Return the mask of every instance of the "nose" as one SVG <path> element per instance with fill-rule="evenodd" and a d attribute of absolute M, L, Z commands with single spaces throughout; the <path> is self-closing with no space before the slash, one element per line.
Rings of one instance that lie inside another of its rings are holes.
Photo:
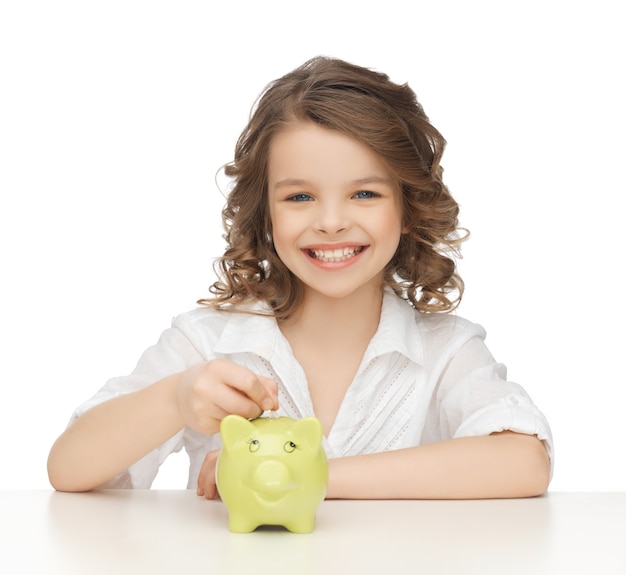
<path fill-rule="evenodd" d="M 256 468 L 253 475 L 254 484 L 262 491 L 267 492 L 274 492 L 283 490 L 290 480 L 291 476 L 290 472 L 287 466 L 280 462 L 275 460 L 267 460 L 260 463 Z"/>
<path fill-rule="evenodd" d="M 336 202 L 329 203 L 319 202 L 319 206 L 317 215 L 316 228 L 319 232 L 324 233 L 329 235 L 333 235 L 346 230 L 349 226 L 349 220 L 347 210 Z"/>

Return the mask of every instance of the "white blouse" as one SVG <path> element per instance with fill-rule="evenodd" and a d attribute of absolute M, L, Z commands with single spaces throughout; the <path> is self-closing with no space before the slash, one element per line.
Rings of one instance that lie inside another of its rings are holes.
<path fill-rule="evenodd" d="M 482 435 L 505 430 L 539 436 L 553 461 L 553 442 L 548 422 L 521 386 L 506 379 L 506 367 L 494 360 L 484 343 L 485 331 L 478 325 L 451 314 L 426 314 L 418 312 L 390 290 L 385 291 L 379 328 L 370 342 L 353 382 L 346 393 L 324 447 L 329 458 L 399 449 L 456 437 Z M 271 317 L 198 308 L 175 318 L 156 344 L 145 351 L 131 375 L 109 380 L 96 395 L 77 409 L 71 421 L 98 403 L 149 385 L 168 375 L 213 358 L 227 358 L 278 382 L 280 410 L 276 414 L 297 418 L 315 415 L 304 371 L 295 358 L 275 319 Z M 186 427 L 165 443 L 108 483 L 107 487 L 150 488 L 161 464 L 169 454 L 184 448 L 190 457 L 190 470 L 187 488 L 195 489 L 199 472 L 206 453 L 221 446 L 219 434 L 210 437 Z"/>

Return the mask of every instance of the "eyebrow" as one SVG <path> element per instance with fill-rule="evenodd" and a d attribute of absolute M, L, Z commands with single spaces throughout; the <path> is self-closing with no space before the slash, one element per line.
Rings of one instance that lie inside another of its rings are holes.
<path fill-rule="evenodd" d="M 393 185 L 393 180 L 388 177 L 384 177 L 376 175 L 372 175 L 361 178 L 358 178 L 348 183 L 351 185 L 362 185 L 376 183 L 380 183 Z M 301 186 L 309 184 L 307 180 L 295 178 L 287 178 L 276 183 L 273 187 L 277 188 L 293 186 Z"/>

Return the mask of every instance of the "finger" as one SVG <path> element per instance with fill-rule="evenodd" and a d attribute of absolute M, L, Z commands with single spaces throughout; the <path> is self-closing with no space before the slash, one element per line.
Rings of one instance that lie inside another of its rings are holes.
<path fill-rule="evenodd" d="M 213 407 L 209 415 L 211 417 L 218 417 L 220 422 L 227 414 L 235 414 L 249 419 L 258 417 L 265 409 L 252 400 L 246 395 L 238 390 L 228 386 L 223 386 L 216 391 Z"/>
<path fill-rule="evenodd" d="M 272 400 L 272 407 L 268 409 L 275 410 L 279 409 L 278 394 L 278 386 L 277 382 L 273 379 L 268 377 L 259 376 L 260 383 L 263 385 Z"/>
<path fill-rule="evenodd" d="M 207 453 L 203 462 L 201 468 L 198 478 L 197 495 L 204 496 L 208 499 L 214 499 L 217 495 L 217 487 L 215 481 L 215 469 L 220 450 L 216 450 Z"/>
<path fill-rule="evenodd" d="M 256 374 L 247 368 L 231 362 L 220 362 L 217 367 L 223 380 L 231 387 L 237 390 L 246 396 L 255 403 L 263 410 L 269 410 L 273 409 L 276 402 L 275 396 L 272 392 L 273 387 L 272 380 Z"/>

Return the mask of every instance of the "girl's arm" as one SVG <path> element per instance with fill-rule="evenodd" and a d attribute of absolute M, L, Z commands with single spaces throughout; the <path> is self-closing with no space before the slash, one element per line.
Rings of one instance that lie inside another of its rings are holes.
<path fill-rule="evenodd" d="M 276 382 L 255 374 L 243 367 L 224 360 L 214 360 L 190 368 L 184 371 L 167 377 L 143 389 L 114 398 L 91 409 L 78 418 L 57 440 L 52 447 L 48 459 L 48 471 L 50 482 L 55 489 L 63 491 L 86 491 L 100 486 L 126 469 L 186 426 L 207 434 L 218 432 L 221 419 L 228 413 L 236 413 L 246 417 L 257 417 L 260 411 L 277 408 Z"/>
<path fill-rule="evenodd" d="M 544 445 L 537 437 L 505 431 L 487 436 L 466 437 L 392 451 L 329 460 L 329 482 L 326 498 L 361 499 L 473 499 L 530 497 L 544 493 L 548 486 L 550 475 L 550 461 Z M 197 494 L 210 499 L 219 496 L 215 484 L 215 469 L 219 449 L 207 454 L 198 479 Z"/>
<path fill-rule="evenodd" d="M 550 461 L 542 441 L 534 436 L 505 431 L 487 436 L 463 437 L 400 450 L 330 460 L 328 498 L 365 499 L 466 499 L 527 497 L 540 495 L 547 490 L 550 477 Z"/>

